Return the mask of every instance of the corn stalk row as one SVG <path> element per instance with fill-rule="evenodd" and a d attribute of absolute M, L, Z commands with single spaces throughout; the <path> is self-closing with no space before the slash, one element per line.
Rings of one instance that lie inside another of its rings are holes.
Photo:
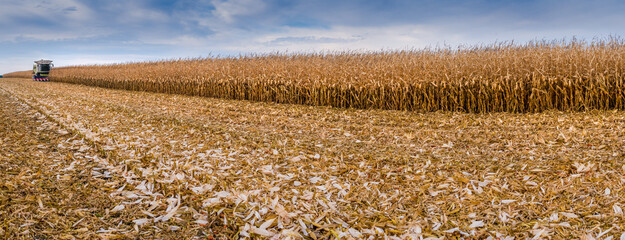
<path fill-rule="evenodd" d="M 228 58 L 185 59 L 136 63 L 66 67 L 54 69 L 50 76 L 52 81 L 80 84 L 109 88 L 232 99 L 295 104 L 318 105 L 351 108 L 371 108 L 427 112 L 432 111 L 493 112 L 538 112 L 551 109 L 566 111 L 625 109 L 624 71 L 625 67 L 625 43 L 617 37 L 588 43 L 579 40 L 565 41 L 541 41 L 524 44 L 502 43 L 458 49 L 432 49 L 360 53 L 355 52 L 252 55 Z M 16 72 L 6 77 L 28 77 L 30 72 Z"/>

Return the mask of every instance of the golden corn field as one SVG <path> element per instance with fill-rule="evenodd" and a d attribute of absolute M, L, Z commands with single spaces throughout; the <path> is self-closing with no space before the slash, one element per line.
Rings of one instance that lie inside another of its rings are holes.
<path fill-rule="evenodd" d="M 66 67 L 53 69 L 50 80 L 55 81 L 111 88 L 245 100 L 358 108 L 373 108 L 418 111 L 511 112 L 537 112 L 549 109 L 576 111 L 592 109 L 625 109 L 625 44 L 622 39 L 613 38 L 588 43 L 580 41 L 539 41 L 525 44 L 501 43 L 462 49 L 439 49 L 360 53 L 351 52 L 322 54 L 279 54 L 225 58 L 192 59 L 108 65 Z M 29 72 L 7 74 L 7 77 L 29 77 Z"/>

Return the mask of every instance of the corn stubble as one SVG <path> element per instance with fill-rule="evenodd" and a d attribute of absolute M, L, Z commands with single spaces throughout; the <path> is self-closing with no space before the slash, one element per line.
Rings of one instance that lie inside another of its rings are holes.
<path fill-rule="evenodd" d="M 293 105 L 267 104 L 106 89 L 64 84 L 45 84 L 17 79 L 0 80 L 0 87 L 37 109 L 72 132 L 79 133 L 109 158 L 87 158 L 80 163 L 98 164 L 96 171 L 76 165 L 74 171 L 59 174 L 84 174 L 103 181 L 90 187 L 109 189 L 115 201 L 105 207 L 122 218 L 103 217 L 104 221 L 113 222 L 108 229 L 111 234 L 168 239 L 158 234 L 180 233 L 180 239 L 196 236 L 263 239 L 461 239 L 601 239 L 625 237 L 625 216 L 623 210 L 625 195 L 625 176 L 623 140 L 625 136 L 625 114 L 621 111 L 590 111 L 585 113 L 550 111 L 533 114 L 472 114 L 441 112 L 423 114 L 411 112 L 339 109 Z M 95 154 L 82 151 L 78 140 L 63 140 L 63 145 L 78 142 L 69 149 L 90 157 Z M 70 168 L 73 158 L 66 158 L 56 169 Z"/>
<path fill-rule="evenodd" d="M 179 60 L 121 64 L 67 67 L 55 69 L 50 76 L 53 81 L 73 83 L 110 88 L 244 100 L 341 107 L 390 109 L 427 112 L 439 110 L 473 112 L 538 112 L 549 109 L 568 111 L 582 111 L 592 109 L 625 109 L 625 90 L 623 81 L 625 66 L 625 45 L 622 39 L 614 37 L 607 40 L 600 40 L 589 43 L 577 40 L 569 41 L 541 41 L 524 44 L 502 43 L 455 50 L 451 49 L 435 49 L 362 53 L 351 52 L 333 53 L 251 55 L 234 58 L 183 59 Z M 8 77 L 21 76 L 19 72 Z"/>

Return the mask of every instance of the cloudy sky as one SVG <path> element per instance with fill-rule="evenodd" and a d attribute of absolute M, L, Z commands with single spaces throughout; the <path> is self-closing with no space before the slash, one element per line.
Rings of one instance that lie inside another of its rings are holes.
<path fill-rule="evenodd" d="M 613 36 L 625 36 L 625 1 L 619 0 L 596 1 L 590 0 L 527 0 L 523 1 L 503 0 L 499 1 L 479 0 L 234 0 L 0 0 L 0 73 L 30 69 L 33 60 L 42 58 L 53 59 L 57 66 L 93 64 L 210 56 L 229 56 L 249 53 L 331 51 L 355 50 L 360 51 L 402 49 L 479 44 L 513 40 L 523 42 L 535 39 L 559 39 L 575 37 L 588 40 Z"/>

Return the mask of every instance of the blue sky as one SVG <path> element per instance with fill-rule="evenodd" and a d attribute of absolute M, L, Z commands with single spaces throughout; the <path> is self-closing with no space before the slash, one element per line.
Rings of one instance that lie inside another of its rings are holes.
<path fill-rule="evenodd" d="M 468 45 L 512 40 L 520 42 L 536 39 L 559 39 L 575 37 L 588 40 L 611 36 L 625 36 L 625 1 L 614 0 L 598 1 L 587 0 L 509 1 L 468 0 L 464 1 L 426 0 L 390 0 L 386 1 L 364 0 L 181 0 L 174 1 L 160 0 L 110 0 L 106 1 L 86 0 L 0 0 L 0 74 L 30 68 L 33 60 L 43 58 L 54 60 L 56 66 L 109 63 L 211 56 L 228 56 L 251 53 L 284 52 L 335 51 L 351 50 L 362 51 Z"/>

